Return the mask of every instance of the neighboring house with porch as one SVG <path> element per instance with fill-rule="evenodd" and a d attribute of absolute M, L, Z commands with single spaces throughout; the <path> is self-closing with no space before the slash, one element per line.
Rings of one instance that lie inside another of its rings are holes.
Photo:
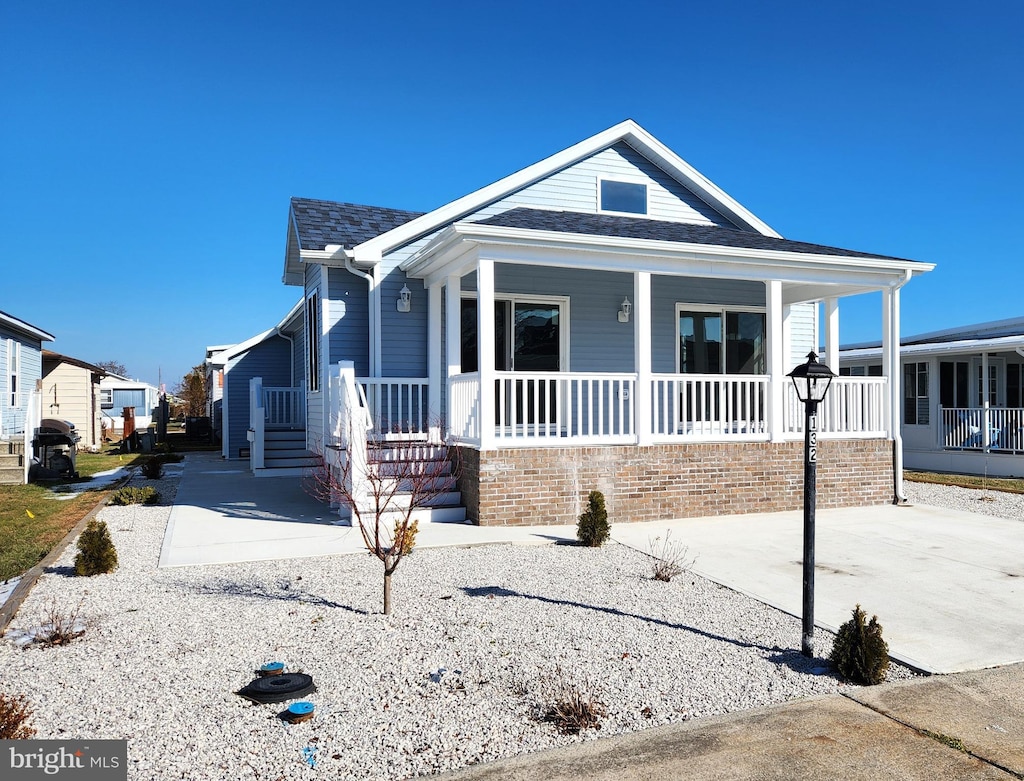
<path fill-rule="evenodd" d="M 17 317 L 0 311 L 0 484 L 21 484 L 27 481 L 28 464 L 31 454 L 31 439 L 41 417 L 40 397 L 38 387 L 42 374 L 42 342 L 55 340 L 53 335 Z"/>
<path fill-rule="evenodd" d="M 107 372 L 100 367 L 84 361 L 47 350 L 42 350 L 42 417 L 47 418 L 56 418 L 72 423 L 79 437 L 78 448 L 96 451 L 102 446 L 102 415 L 100 395 L 100 382 Z"/>
<path fill-rule="evenodd" d="M 904 338 L 900 351 L 902 367 L 902 438 L 905 467 L 912 469 L 995 476 L 1024 476 L 1024 317 L 951 328 Z M 877 344 L 850 345 L 840 351 L 840 372 L 845 376 L 872 376 L 881 373 L 881 346 Z"/>
<path fill-rule="evenodd" d="M 100 394 L 102 421 L 105 438 L 121 439 L 124 428 L 124 410 L 132 407 L 136 430 L 146 429 L 153 421 L 154 412 L 159 402 L 159 389 L 148 383 L 108 373 L 100 382 Z"/>
<path fill-rule="evenodd" d="M 835 356 L 839 342 L 839 301 L 846 296 L 882 291 L 883 376 L 838 378 L 820 414 L 818 500 L 822 507 L 891 502 L 899 493 L 899 289 L 931 264 L 785 239 L 639 126 L 628 120 L 428 213 L 297 198 L 291 200 L 283 280 L 303 289 L 302 332 L 292 343 L 302 368 L 292 389 L 303 400 L 306 447 L 329 454 L 395 437 L 441 439 L 460 453 L 462 501 L 469 519 L 482 524 L 574 523 L 590 489 L 603 490 L 613 522 L 799 508 L 802 500 L 803 411 L 787 375 L 823 337 Z M 261 465 L 264 432 L 250 432 L 255 469 Z M 252 407 L 266 403 L 255 384 Z"/>
<path fill-rule="evenodd" d="M 310 464 L 310 453 L 306 451 L 304 383 L 304 356 L 302 345 L 304 302 L 300 300 L 277 325 L 236 345 L 207 348 L 206 363 L 213 425 L 220 438 L 222 456 L 227 459 L 250 458 L 250 430 L 254 425 L 251 419 L 254 410 L 250 404 L 250 386 L 255 378 L 260 388 L 260 402 L 256 407 L 263 420 L 264 442 L 269 427 L 273 441 L 263 461 L 261 476 L 288 476 L 296 474 Z"/>

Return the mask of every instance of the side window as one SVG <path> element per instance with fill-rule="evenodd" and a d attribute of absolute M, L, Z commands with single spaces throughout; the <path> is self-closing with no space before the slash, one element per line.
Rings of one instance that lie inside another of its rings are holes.
<path fill-rule="evenodd" d="M 918 363 L 909 363 L 904 366 L 904 423 L 908 425 L 929 425 L 928 374 L 928 364 L 924 362 Z"/>
<path fill-rule="evenodd" d="M 307 373 L 307 386 L 310 391 L 319 391 L 320 363 L 320 357 L 319 353 L 321 329 L 320 305 L 318 291 L 314 290 L 306 298 L 306 335 Z"/>
<path fill-rule="evenodd" d="M 18 407 L 21 343 L 12 339 L 8 339 L 8 387 L 10 394 L 9 402 L 11 407 Z"/>
<path fill-rule="evenodd" d="M 109 409 L 113 408 L 113 390 L 109 388 L 101 388 L 99 392 L 100 396 L 101 409 Z"/>

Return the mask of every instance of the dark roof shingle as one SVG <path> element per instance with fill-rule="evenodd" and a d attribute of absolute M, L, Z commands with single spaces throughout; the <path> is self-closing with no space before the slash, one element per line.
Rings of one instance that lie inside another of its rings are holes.
<path fill-rule="evenodd" d="M 897 260 L 904 259 L 767 236 L 757 233 L 719 226 L 692 224 L 613 215 L 521 208 L 510 210 L 480 221 L 480 224 L 504 227 L 616 237 L 790 252 L 798 253 Z"/>
<path fill-rule="evenodd" d="M 324 250 L 328 245 L 336 244 L 348 249 L 419 217 L 423 213 L 363 205 L 299 198 L 291 198 L 291 207 L 301 250 Z"/>

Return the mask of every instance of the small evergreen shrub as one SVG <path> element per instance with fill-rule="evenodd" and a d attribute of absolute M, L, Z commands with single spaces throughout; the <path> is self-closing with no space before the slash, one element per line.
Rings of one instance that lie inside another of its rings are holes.
<path fill-rule="evenodd" d="M 154 456 L 144 461 L 141 467 L 142 474 L 148 479 L 154 480 L 162 477 L 164 461 L 162 457 L 158 456 Z"/>
<path fill-rule="evenodd" d="M 105 522 L 91 519 L 77 541 L 78 552 L 74 562 L 76 574 L 80 576 L 90 576 L 112 572 L 117 567 L 118 561 L 116 549 L 110 537 L 109 531 Z"/>
<path fill-rule="evenodd" d="M 142 488 L 127 486 L 116 491 L 111 497 L 110 504 L 115 505 L 122 506 L 134 504 L 145 504 L 147 505 L 156 504 L 160 498 L 158 493 L 154 488 L 146 486 Z"/>
<path fill-rule="evenodd" d="M 605 505 L 605 499 L 602 492 L 595 490 L 589 493 L 587 510 L 579 516 L 577 531 L 577 537 L 580 543 L 589 547 L 599 547 L 610 537 L 610 526 Z"/>
<path fill-rule="evenodd" d="M 20 695 L 12 696 L 0 693 L 0 740 L 19 740 L 30 739 L 36 731 L 25 723 L 31 714 L 30 710 L 24 697 Z"/>
<path fill-rule="evenodd" d="M 415 541 L 418 530 L 418 520 L 412 520 L 406 525 L 404 535 L 402 532 L 402 521 L 395 521 L 393 541 L 396 548 L 400 549 L 403 556 L 411 553 L 415 545 Z"/>
<path fill-rule="evenodd" d="M 852 682 L 864 685 L 873 685 L 881 683 L 885 680 L 889 664 L 888 647 L 882 636 L 882 626 L 878 623 L 877 616 L 872 616 L 870 622 L 866 622 L 866 615 L 858 603 L 851 618 L 839 628 L 830 658 L 832 664 L 842 677 Z"/>

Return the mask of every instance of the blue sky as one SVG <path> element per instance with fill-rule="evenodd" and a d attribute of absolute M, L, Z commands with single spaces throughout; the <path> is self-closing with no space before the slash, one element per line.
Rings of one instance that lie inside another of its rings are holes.
<path fill-rule="evenodd" d="M 1013 2 L 670 2 L 370 3 L 330 2 L 55 2 L 5 3 L 0 11 L 0 222 L 0 308 L 57 335 L 50 348 L 88 361 L 119 360 L 134 377 L 173 386 L 204 357 L 205 345 L 239 342 L 276 323 L 299 297 L 299 289 L 281 284 L 288 202 L 293 195 L 427 211 L 631 117 L 785 237 L 937 263 L 938 269 L 904 288 L 902 328 L 905 334 L 1023 315 L 1020 280 L 1024 118 L 1024 4 Z M 879 337 L 881 299 L 867 295 L 842 302 L 843 343 Z"/>

